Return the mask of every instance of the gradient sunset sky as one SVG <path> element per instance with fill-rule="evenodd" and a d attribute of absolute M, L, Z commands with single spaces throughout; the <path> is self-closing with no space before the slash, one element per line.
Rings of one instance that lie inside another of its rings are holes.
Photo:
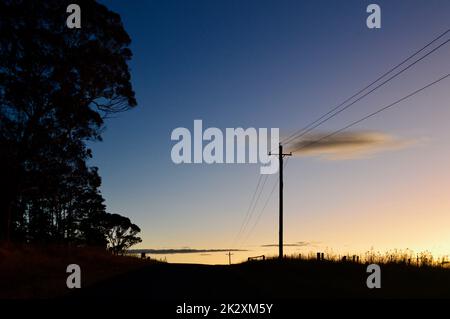
<path fill-rule="evenodd" d="M 243 240 L 234 241 L 245 215 L 259 177 L 259 164 L 174 165 L 170 156 L 173 143 L 170 138 L 172 130 L 178 127 L 192 128 L 194 119 L 202 119 L 204 127 L 278 127 L 283 137 L 308 124 L 362 88 L 450 27 L 450 0 L 421 1 L 267 1 L 263 0 L 225 1 L 100 1 L 121 15 L 125 27 L 132 39 L 133 58 L 130 64 L 133 84 L 138 100 L 137 108 L 108 121 L 103 142 L 93 145 L 94 157 L 92 164 L 99 166 L 108 211 L 124 214 L 141 227 L 143 242 L 135 248 L 242 248 L 250 251 L 238 255 L 238 259 L 260 253 L 277 254 L 277 247 L 260 247 L 278 243 L 278 197 L 275 191 L 253 232 L 247 236 L 279 176 L 270 175 Z M 378 148 L 367 154 L 348 154 L 343 157 L 319 154 L 291 157 L 285 171 L 285 242 L 297 245 L 289 248 L 288 253 L 329 250 L 341 253 L 366 251 L 372 247 L 377 250 L 400 249 L 428 250 L 439 255 L 450 255 L 450 80 L 447 79 L 393 108 L 353 128 L 351 132 L 364 132 L 387 138 L 395 146 Z M 448 44 L 318 129 L 315 133 L 326 133 L 339 128 L 402 97 L 450 72 L 450 44 Z M 366 27 L 366 6 L 371 3 L 379 4 L 382 11 L 382 29 L 372 31 Z M 168 261 L 227 262 L 223 252 L 213 258 L 207 254 L 168 256 Z"/>

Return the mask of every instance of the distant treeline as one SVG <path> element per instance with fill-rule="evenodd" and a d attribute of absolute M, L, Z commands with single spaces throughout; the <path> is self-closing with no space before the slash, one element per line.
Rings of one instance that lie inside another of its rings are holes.
<path fill-rule="evenodd" d="M 82 9 L 82 29 L 66 28 L 66 8 L 70 1 L 53 0 L 45 1 L 0 0 L 0 174 L 1 179 L 0 204 L 0 236 L 2 240 L 26 243 L 57 243 L 77 245 L 108 246 L 115 252 L 120 252 L 141 240 L 136 236 L 141 230 L 127 218 L 116 214 L 108 214 L 100 190 L 101 180 L 97 167 L 90 167 L 86 162 L 93 156 L 86 144 L 87 141 L 100 141 L 105 119 L 112 114 L 128 110 L 137 104 L 131 84 L 128 63 L 132 55 L 129 49 L 130 39 L 123 27 L 120 16 L 94 1 L 77 1 Z"/>

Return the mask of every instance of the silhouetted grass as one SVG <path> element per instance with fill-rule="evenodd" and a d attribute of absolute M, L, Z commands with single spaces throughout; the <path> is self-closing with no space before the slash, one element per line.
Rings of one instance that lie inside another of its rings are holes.
<path fill-rule="evenodd" d="M 320 260 L 324 262 L 337 263 L 377 264 L 381 265 L 392 264 L 405 265 L 413 267 L 427 267 L 450 268 L 450 264 L 448 256 L 444 256 L 437 258 L 432 255 L 431 252 L 426 251 L 418 253 L 408 249 L 404 250 L 394 249 L 383 253 L 378 251 L 371 250 L 367 251 L 363 254 L 339 254 L 331 252 L 323 252 L 323 261 L 322 259 L 322 254 Z M 318 261 L 317 253 L 310 252 L 305 254 L 293 254 L 284 256 L 284 260 L 289 261 Z M 278 256 L 268 256 L 265 261 L 274 260 L 278 260 Z M 257 262 L 262 260 L 249 261 L 252 262 Z"/>
<path fill-rule="evenodd" d="M 288 256 L 282 260 L 275 258 L 267 258 L 263 261 L 254 261 L 230 265 L 208 265 L 160 263 L 147 266 L 138 270 L 115 277 L 87 288 L 75 291 L 74 298 L 121 298 L 163 300 L 197 300 L 221 302 L 228 300 L 244 300 L 249 301 L 320 298 L 450 298 L 450 269 L 431 262 L 428 254 L 418 255 L 424 257 L 423 262 L 417 265 L 405 263 L 403 254 L 387 254 L 369 253 L 366 260 L 358 262 L 348 261 L 342 261 L 342 256 L 324 255 L 325 260 L 317 260 L 312 254 L 303 256 Z M 367 268 L 369 261 L 378 262 L 381 268 L 381 289 L 369 289 L 366 283 L 368 275 Z"/>
<path fill-rule="evenodd" d="M 447 263 L 442 264 L 442 259 L 433 259 L 430 253 L 414 254 L 415 260 L 410 262 L 413 255 L 399 251 L 392 251 L 384 254 L 369 252 L 360 258 L 360 262 L 353 261 L 353 256 L 331 255 L 325 254 L 324 260 L 319 260 L 312 254 L 289 256 L 281 260 L 275 257 L 270 257 L 263 261 L 259 260 L 242 263 L 235 266 L 238 271 L 246 273 L 251 285 L 257 286 L 263 291 L 265 296 L 279 298 L 316 298 L 320 297 L 343 298 L 350 297 L 373 298 L 450 298 L 450 269 Z M 369 275 L 366 266 L 373 263 L 378 264 L 381 269 L 381 289 L 369 289 L 366 284 L 366 280 Z M 262 286 L 260 278 L 265 278 Z"/>
<path fill-rule="evenodd" d="M 409 251 L 393 251 L 383 254 L 371 251 L 361 255 L 358 262 L 353 262 L 353 255 L 346 256 L 329 253 L 324 253 L 324 260 L 318 260 L 315 254 L 288 256 L 282 260 L 275 258 L 230 265 L 207 265 L 162 263 L 131 257 L 113 256 L 100 250 L 81 248 L 23 246 L 12 249 L 0 248 L 0 298 L 42 298 L 63 296 L 81 298 L 147 298 L 153 300 L 216 300 L 223 301 L 231 298 L 250 300 L 316 298 L 450 298 L 450 268 L 439 259 L 432 258 L 429 253 L 415 254 Z M 66 288 L 66 266 L 71 263 L 78 263 L 82 270 L 82 289 L 70 290 Z M 366 280 L 369 275 L 366 271 L 368 263 L 378 263 L 381 267 L 381 289 L 369 289 L 366 284 Z M 412 257 L 416 258 L 414 262 L 409 261 Z"/>

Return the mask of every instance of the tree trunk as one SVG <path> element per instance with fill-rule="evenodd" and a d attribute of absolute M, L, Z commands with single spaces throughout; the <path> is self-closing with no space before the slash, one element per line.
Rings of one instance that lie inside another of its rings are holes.
<path fill-rule="evenodd" d="M 17 175 L 14 175 L 12 170 L 4 174 L 5 178 L 0 185 L 0 237 L 0 241 L 10 242 L 12 234 L 12 211 L 13 205 L 15 201 L 18 197 L 19 191 Z"/>
<path fill-rule="evenodd" d="M 0 215 L 1 219 L 0 230 L 0 240 L 9 243 L 11 239 L 11 234 L 12 212 L 12 203 L 11 196 L 7 196 L 6 194 L 2 194 L 4 195 L 0 202 Z"/>

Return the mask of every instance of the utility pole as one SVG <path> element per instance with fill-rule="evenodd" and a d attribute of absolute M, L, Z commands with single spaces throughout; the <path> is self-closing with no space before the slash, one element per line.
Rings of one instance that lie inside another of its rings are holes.
<path fill-rule="evenodd" d="M 269 151 L 269 155 L 278 155 L 279 159 L 279 259 L 282 259 L 284 255 L 283 254 L 283 157 L 286 156 L 292 156 L 292 153 L 283 154 L 283 147 L 281 143 L 279 145 L 279 150 L 278 154 L 272 154 Z"/>
<path fill-rule="evenodd" d="M 229 265 L 231 265 L 231 255 L 233 255 L 230 250 L 228 254 L 225 255 L 228 255 L 229 259 Z"/>

